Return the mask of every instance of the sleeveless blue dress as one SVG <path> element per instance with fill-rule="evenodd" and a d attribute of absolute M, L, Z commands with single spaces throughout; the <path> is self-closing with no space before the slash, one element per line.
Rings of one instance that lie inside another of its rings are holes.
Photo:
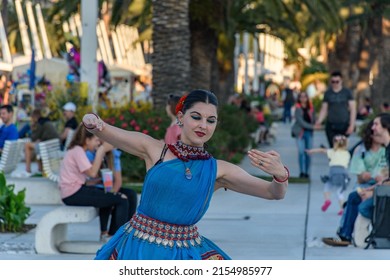
<path fill-rule="evenodd" d="M 205 160 L 191 160 L 185 163 L 179 159 L 168 160 L 154 166 L 148 171 L 144 183 L 140 204 L 136 213 L 131 220 L 122 226 L 116 233 L 97 253 L 95 259 L 148 260 L 177 260 L 230 259 L 230 257 L 211 241 L 199 234 L 195 225 L 203 216 L 208 208 L 214 190 L 217 168 L 216 159 L 212 158 Z M 187 179 L 185 175 L 186 168 L 190 168 L 192 179 Z"/>

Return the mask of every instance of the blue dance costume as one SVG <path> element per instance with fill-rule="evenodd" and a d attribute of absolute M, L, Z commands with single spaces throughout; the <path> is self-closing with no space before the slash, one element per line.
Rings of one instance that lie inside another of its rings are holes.
<path fill-rule="evenodd" d="M 215 159 L 211 157 L 208 159 L 183 161 L 177 158 L 158 163 L 149 170 L 144 181 L 141 201 L 136 213 L 129 222 L 123 225 L 109 241 L 98 251 L 95 259 L 150 260 L 154 259 L 163 260 L 176 260 L 231 259 L 220 248 L 211 241 L 199 234 L 195 225 L 203 216 L 207 210 L 214 191 L 217 169 L 217 164 Z M 191 175 L 189 179 L 188 172 Z"/>

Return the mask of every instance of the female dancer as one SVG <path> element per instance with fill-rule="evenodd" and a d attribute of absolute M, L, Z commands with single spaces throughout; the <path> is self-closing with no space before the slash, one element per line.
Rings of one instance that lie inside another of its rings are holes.
<path fill-rule="evenodd" d="M 228 259 L 231 258 L 212 242 L 198 233 L 196 224 L 205 213 L 209 205 L 213 192 L 220 188 L 225 188 L 242 193 L 267 199 L 283 199 L 287 190 L 289 174 L 288 170 L 283 164 L 278 153 L 274 151 L 265 152 L 254 150 L 248 152 L 251 164 L 272 175 L 273 179 L 271 182 L 252 176 L 239 167 L 228 162 L 213 158 L 206 150 L 205 143 L 213 136 L 218 120 L 217 108 L 218 102 L 216 96 L 211 92 L 204 90 L 195 90 L 181 98 L 177 106 L 176 114 L 182 129 L 181 140 L 174 144 L 166 144 L 145 134 L 132 131 L 127 131 L 108 125 L 94 114 L 86 114 L 83 119 L 84 126 L 99 137 L 124 151 L 144 159 L 146 165 L 147 173 L 144 183 L 141 201 L 136 213 L 129 222 L 122 226 L 112 238 L 97 252 L 96 259 Z"/>

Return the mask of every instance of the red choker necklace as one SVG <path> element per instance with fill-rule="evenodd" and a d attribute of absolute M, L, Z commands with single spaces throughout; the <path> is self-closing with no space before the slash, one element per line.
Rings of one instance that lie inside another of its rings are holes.
<path fill-rule="evenodd" d="M 174 144 L 168 144 L 168 147 L 173 154 L 183 161 L 187 162 L 190 160 L 205 160 L 210 158 L 211 156 L 205 149 L 204 147 L 198 147 L 187 145 L 179 141 Z"/>

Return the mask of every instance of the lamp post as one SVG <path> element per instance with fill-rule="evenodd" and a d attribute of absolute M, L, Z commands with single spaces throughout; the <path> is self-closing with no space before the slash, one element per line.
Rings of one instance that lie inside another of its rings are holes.
<path fill-rule="evenodd" d="M 98 100 L 97 92 L 98 84 L 98 75 L 97 52 L 97 33 L 98 9 L 98 4 L 97 0 L 81 0 L 81 8 L 82 28 L 83 32 L 81 38 L 81 54 L 80 77 L 82 83 L 86 83 L 88 86 L 88 104 L 92 105 L 92 110 L 96 112 Z"/>

